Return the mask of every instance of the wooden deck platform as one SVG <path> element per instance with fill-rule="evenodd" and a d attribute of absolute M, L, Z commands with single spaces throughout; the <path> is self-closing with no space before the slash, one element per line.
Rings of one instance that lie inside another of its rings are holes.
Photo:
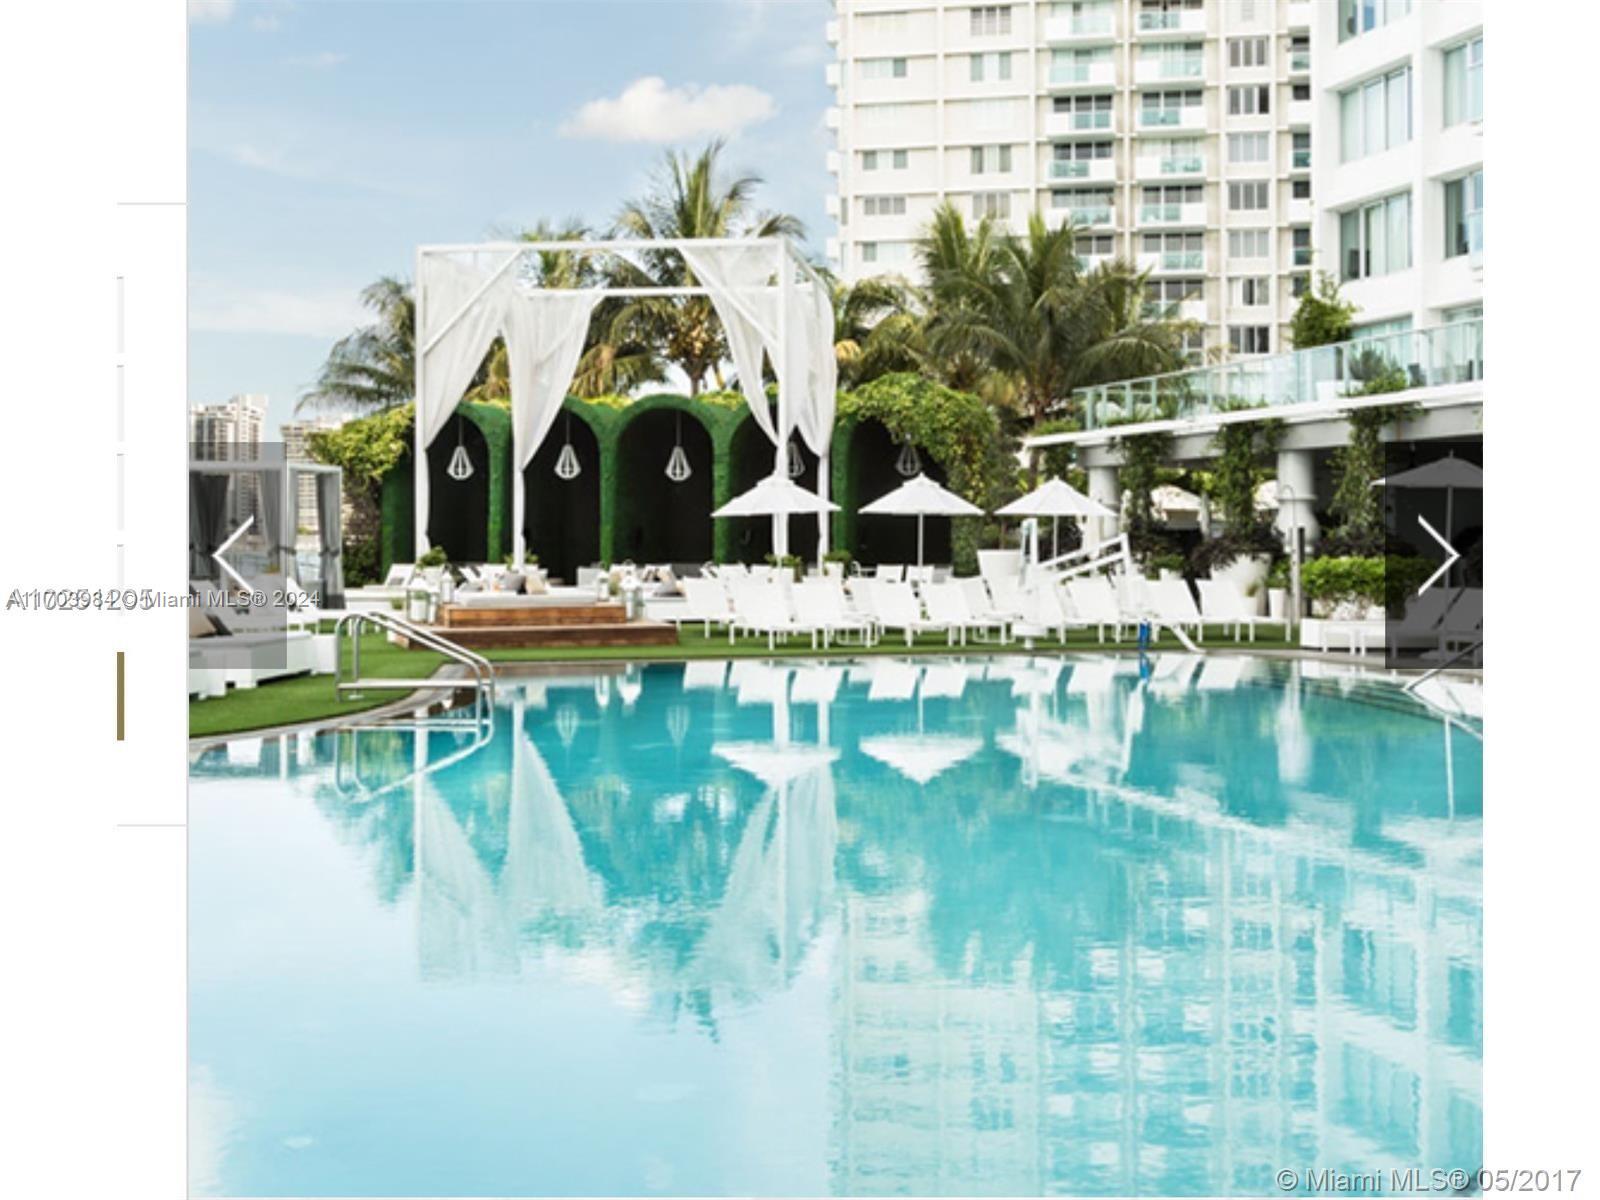
<path fill-rule="evenodd" d="M 442 635 L 469 649 L 670 646 L 678 644 L 676 628 L 669 623 L 639 619 L 628 621 L 622 604 L 599 603 L 576 605 L 548 605 L 502 608 L 443 605 L 435 629 Z"/>

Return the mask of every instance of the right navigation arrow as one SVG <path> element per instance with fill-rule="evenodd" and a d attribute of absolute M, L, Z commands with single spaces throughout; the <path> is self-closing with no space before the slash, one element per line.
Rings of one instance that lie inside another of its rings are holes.
<path fill-rule="evenodd" d="M 1445 562 L 1418 588 L 1417 595 L 1421 595 L 1447 573 L 1454 564 L 1462 555 L 1423 518 L 1419 514 L 1418 522 L 1436 541 L 1444 550 L 1448 556 Z"/>

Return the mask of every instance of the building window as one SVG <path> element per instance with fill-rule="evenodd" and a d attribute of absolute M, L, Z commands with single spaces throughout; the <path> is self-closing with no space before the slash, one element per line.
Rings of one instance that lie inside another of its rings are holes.
<path fill-rule="evenodd" d="M 1291 229 L 1292 265 L 1297 266 L 1309 266 L 1312 260 L 1312 254 L 1311 231 L 1309 227 L 1302 226 Z"/>
<path fill-rule="evenodd" d="M 1270 278 L 1263 276 L 1247 276 L 1233 279 L 1230 283 L 1232 304 L 1239 307 L 1256 307 L 1270 304 Z"/>
<path fill-rule="evenodd" d="M 1011 8 L 1007 6 L 984 6 L 970 8 L 970 35 L 975 36 L 985 36 L 1008 35 L 1011 31 Z"/>
<path fill-rule="evenodd" d="M 1296 102 L 1306 102 L 1310 100 L 1311 96 L 1311 91 L 1309 83 L 1295 83 L 1291 85 L 1291 101 Z"/>
<path fill-rule="evenodd" d="M 971 211 L 974 219 L 981 219 L 986 217 L 1005 218 L 1010 216 L 1010 194 L 1003 192 L 974 193 L 972 197 Z"/>
<path fill-rule="evenodd" d="M 861 169 L 864 171 L 876 171 L 879 167 L 879 152 L 875 150 L 870 150 L 861 152 Z"/>
<path fill-rule="evenodd" d="M 864 104 L 857 107 L 856 112 L 862 128 L 877 130 L 893 129 L 905 120 L 912 112 L 914 108 L 928 108 L 904 103 L 882 103 L 880 104 Z"/>
<path fill-rule="evenodd" d="M 1344 41 L 1405 17 L 1411 10 L 1411 0 L 1338 0 L 1339 5 L 1338 18 L 1339 41 Z"/>
<path fill-rule="evenodd" d="M 1411 246 L 1411 192 L 1405 191 L 1340 214 L 1341 271 L 1343 279 L 1358 279 L 1379 276 L 1406 269 L 1412 265 Z"/>
<path fill-rule="evenodd" d="M 1444 183 L 1445 217 L 1445 257 L 1450 258 L 1465 254 L 1481 254 L 1483 241 L 1483 173 L 1481 168 L 1462 178 Z"/>
<path fill-rule="evenodd" d="M 884 216 L 898 216 L 906 214 L 907 198 L 903 195 L 885 195 L 881 196 L 867 196 L 862 199 L 862 212 L 865 217 Z"/>
<path fill-rule="evenodd" d="M 1471 41 L 1447 50 L 1443 55 L 1444 104 L 1443 126 L 1447 127 L 1466 121 L 1478 121 L 1482 119 L 1482 88 L 1483 38 L 1479 36 Z"/>
<path fill-rule="evenodd" d="M 1269 85 L 1232 86 L 1227 90 L 1228 104 L 1228 114 L 1233 115 L 1246 115 L 1267 114 L 1270 110 L 1270 95 L 1271 89 Z"/>
<path fill-rule="evenodd" d="M 860 76 L 863 80 L 899 79 L 907 77 L 908 60 L 902 56 L 892 58 L 871 58 L 861 60 L 859 64 Z"/>
<path fill-rule="evenodd" d="M 1111 159 L 1113 152 L 1113 143 L 1106 141 L 1087 142 L 1058 143 L 1053 146 L 1050 173 L 1053 178 L 1087 178 L 1091 161 Z"/>
<path fill-rule="evenodd" d="M 1292 147 L 1291 170 L 1309 170 L 1311 163 L 1311 133 L 1306 131 L 1297 131 L 1292 134 Z"/>
<path fill-rule="evenodd" d="M 1310 289 L 1310 274 L 1306 272 L 1298 272 L 1290 275 L 1290 294 L 1292 299 L 1298 299 L 1305 295 Z"/>
<path fill-rule="evenodd" d="M 1228 60 L 1230 68 L 1249 68 L 1266 66 L 1267 61 L 1268 47 L 1268 39 L 1260 36 L 1228 39 Z"/>
<path fill-rule="evenodd" d="M 1228 207 L 1230 211 L 1262 211 L 1268 207 L 1268 183 L 1264 180 L 1258 181 L 1236 181 L 1228 183 Z"/>
<path fill-rule="evenodd" d="M 1229 326 L 1228 331 L 1229 349 L 1235 354 L 1265 354 L 1270 352 L 1270 328 L 1261 324 L 1247 326 Z"/>
<path fill-rule="evenodd" d="M 1113 191 L 1106 189 L 1089 190 L 1058 190 L 1052 192 L 1052 208 L 1066 210 L 1075 224 L 1084 225 L 1105 225 L 1111 223 L 1112 217 Z"/>
<path fill-rule="evenodd" d="M 1204 75 L 1203 54 L 1203 44 L 1199 42 L 1180 43 L 1157 43 L 1140 46 L 1139 59 L 1141 65 L 1153 65 L 1159 78 L 1166 79 L 1200 78 Z"/>
<path fill-rule="evenodd" d="M 971 174 L 982 174 L 1009 173 L 1012 169 L 1012 147 L 1008 145 L 971 146 Z"/>
<path fill-rule="evenodd" d="M 1202 204 L 1203 192 L 1201 185 L 1168 185 L 1142 188 L 1140 217 L 1142 221 L 1181 221 L 1185 214 L 1185 206 Z"/>
<path fill-rule="evenodd" d="M 1265 229 L 1228 230 L 1228 255 L 1230 259 L 1263 259 L 1269 257 L 1269 243 L 1270 231 Z"/>
<path fill-rule="evenodd" d="M 1304 199 L 1308 200 L 1311 196 L 1311 183 L 1309 179 L 1296 179 L 1291 182 L 1291 198 L 1298 200 Z"/>
<path fill-rule="evenodd" d="M 1182 14 L 1185 10 L 1198 12 L 1202 7 L 1202 0 L 1141 0 L 1137 17 L 1137 28 L 1142 32 L 1177 29 L 1182 26 Z"/>
<path fill-rule="evenodd" d="M 1088 82 L 1095 67 L 1110 64 L 1112 59 L 1109 47 L 1095 47 L 1083 49 L 1053 49 L 1051 59 L 1050 80 L 1055 83 Z"/>
<path fill-rule="evenodd" d="M 1191 301 L 1202 301 L 1204 293 L 1203 281 L 1191 279 L 1149 279 L 1144 286 L 1145 308 L 1148 315 L 1156 316 L 1171 306 Z"/>
<path fill-rule="evenodd" d="M 1114 243 L 1116 239 L 1111 235 L 1080 235 L 1074 238 L 1074 250 L 1080 261 L 1090 258 L 1109 258 L 1115 253 Z"/>
<path fill-rule="evenodd" d="M 1254 132 L 1250 133 L 1231 133 L 1227 135 L 1228 159 L 1230 163 L 1263 163 L 1268 160 L 1269 148 L 1269 135 L 1265 132 Z"/>
<path fill-rule="evenodd" d="M 879 246 L 877 242 L 863 242 L 860 246 L 861 258 L 862 262 L 869 264 L 877 262 Z"/>
<path fill-rule="evenodd" d="M 904 149 L 897 149 L 892 151 L 891 156 L 891 161 L 892 169 L 897 170 L 902 170 L 907 168 L 908 164 L 908 151 Z"/>
<path fill-rule="evenodd" d="M 1012 79 L 1012 54 L 1008 52 L 969 54 L 969 73 L 971 82 L 1004 81 Z"/>
<path fill-rule="evenodd" d="M 1198 109 L 1202 103 L 1202 93 L 1198 91 L 1143 92 L 1140 97 L 1140 108 L 1139 119 L 1141 126 L 1179 125 L 1182 119 L 1182 110 L 1186 108 Z"/>
<path fill-rule="evenodd" d="M 1074 130 L 1095 129 L 1109 129 L 1111 125 L 1113 96 L 1106 94 L 1063 97 L 1054 97 L 1052 101 L 1053 113 L 1070 115 L 1070 125 Z"/>
<path fill-rule="evenodd" d="M 1156 266 L 1163 270 L 1204 271 L 1204 234 L 1195 233 L 1147 233 L 1141 236 L 1141 254 L 1157 256 Z"/>
<path fill-rule="evenodd" d="M 1411 70 L 1408 65 L 1340 93 L 1341 160 L 1347 162 L 1386 150 L 1410 141 L 1412 135 Z"/>

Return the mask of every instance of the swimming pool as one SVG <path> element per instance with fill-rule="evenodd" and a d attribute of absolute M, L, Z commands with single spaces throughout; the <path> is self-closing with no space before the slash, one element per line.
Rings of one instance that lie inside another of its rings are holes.
<path fill-rule="evenodd" d="M 1384 686 L 1314 677 L 1321 668 L 1238 658 L 1119 658 L 692 663 L 540 677 L 502 685 L 491 732 L 384 729 L 229 742 L 193 763 L 190 820 L 191 1185 L 199 1193 L 243 1195 L 1009 1193 L 1272 1193 L 1279 1168 L 1478 1167 L 1481 1154 L 1481 742 Z"/>

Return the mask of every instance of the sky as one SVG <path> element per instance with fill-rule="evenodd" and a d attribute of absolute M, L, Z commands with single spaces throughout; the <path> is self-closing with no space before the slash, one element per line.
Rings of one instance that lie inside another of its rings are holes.
<path fill-rule="evenodd" d="M 756 206 L 798 215 L 818 258 L 828 232 L 824 68 L 832 53 L 824 37 L 829 0 L 190 0 L 189 159 L 190 403 L 212 403 L 242 391 L 269 395 L 268 435 L 288 418 L 335 340 L 364 322 L 358 292 L 380 275 L 412 276 L 416 245 L 512 235 L 542 218 L 605 227 L 624 199 L 643 192 L 666 150 L 699 148 L 712 137 L 727 138 L 726 165 L 764 178 Z"/>

